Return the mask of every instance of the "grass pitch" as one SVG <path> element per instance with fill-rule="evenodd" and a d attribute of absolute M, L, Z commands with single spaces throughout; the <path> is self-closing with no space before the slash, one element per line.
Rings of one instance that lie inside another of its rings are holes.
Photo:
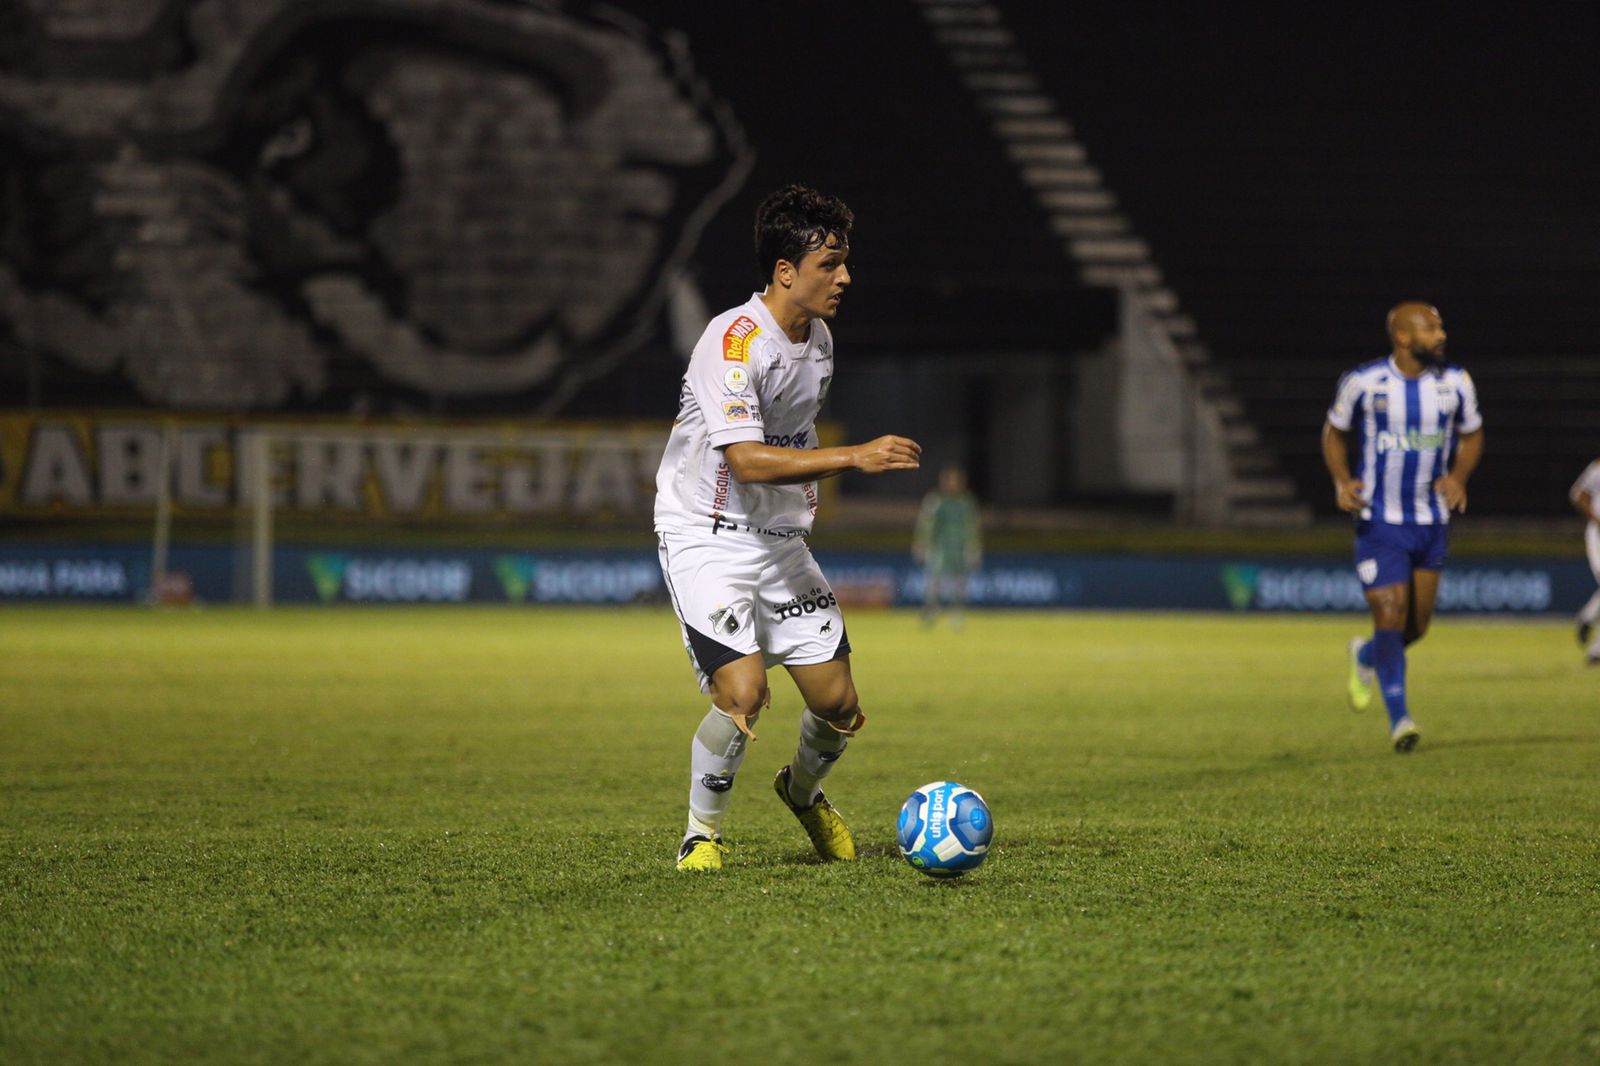
<path fill-rule="evenodd" d="M 798 699 L 780 670 L 725 828 L 734 854 L 722 876 L 678 875 L 671 865 L 686 802 L 688 742 L 707 702 L 694 691 L 673 620 L 664 610 L 211 610 L 188 613 L 38 609 L 0 613 L 0 1062 L 11 1064 L 95 1061 L 703 1063 L 1600 1061 L 1600 684 L 1563 625 L 1473 624 L 1445 617 L 1410 657 L 1411 701 L 1424 741 L 1413 757 L 1391 754 L 1381 710 L 1354 716 L 1342 706 L 1343 645 L 1360 620 L 980 613 L 963 634 L 922 631 L 911 614 L 853 612 L 856 675 L 870 722 L 827 784 L 864 852 L 857 865 L 820 866 L 769 784 L 792 751 Z M 926 880 L 897 856 L 894 814 L 914 785 L 951 777 L 983 791 L 997 818 L 996 845 L 985 867 L 955 883 Z"/>

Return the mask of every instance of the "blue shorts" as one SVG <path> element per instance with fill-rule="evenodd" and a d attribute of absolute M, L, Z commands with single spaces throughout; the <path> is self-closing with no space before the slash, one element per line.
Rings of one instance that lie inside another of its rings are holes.
<path fill-rule="evenodd" d="M 1447 524 L 1421 525 L 1390 524 L 1366 520 L 1356 523 L 1355 561 L 1357 575 L 1365 589 L 1409 583 L 1414 570 L 1440 570 L 1447 556 L 1449 528 Z"/>

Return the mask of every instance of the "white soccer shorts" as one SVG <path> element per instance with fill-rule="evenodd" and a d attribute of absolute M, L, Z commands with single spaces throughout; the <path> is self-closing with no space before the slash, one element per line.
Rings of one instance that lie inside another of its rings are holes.
<path fill-rule="evenodd" d="M 703 535 L 658 532 L 658 552 L 669 593 L 702 692 L 710 692 L 710 677 L 720 666 L 749 654 L 761 651 L 766 667 L 820 664 L 850 653 L 843 616 L 830 587 L 801 536 L 778 538 L 755 534 L 707 533 Z"/>

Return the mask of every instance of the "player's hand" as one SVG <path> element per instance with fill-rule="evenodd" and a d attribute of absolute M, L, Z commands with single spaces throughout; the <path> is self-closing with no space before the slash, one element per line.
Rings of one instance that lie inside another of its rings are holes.
<path fill-rule="evenodd" d="M 1446 475 L 1437 479 L 1433 485 L 1434 490 L 1443 496 L 1447 509 L 1465 513 L 1467 508 L 1467 494 L 1465 485 L 1458 480 L 1452 475 Z"/>
<path fill-rule="evenodd" d="M 854 467 L 866 473 L 877 473 L 895 470 L 917 469 L 920 464 L 921 446 L 911 439 L 893 435 L 886 435 L 856 447 Z"/>
<path fill-rule="evenodd" d="M 1336 482 L 1336 502 L 1340 510 L 1349 513 L 1359 512 L 1367 506 L 1368 502 L 1362 491 L 1364 486 L 1360 480 L 1353 478 L 1348 478 Z"/>

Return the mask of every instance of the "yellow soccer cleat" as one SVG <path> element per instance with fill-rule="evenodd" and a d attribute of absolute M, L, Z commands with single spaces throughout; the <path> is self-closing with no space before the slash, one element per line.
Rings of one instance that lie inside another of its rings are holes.
<path fill-rule="evenodd" d="M 1347 698 L 1350 709 L 1354 712 L 1364 711 L 1370 706 L 1373 695 L 1374 669 L 1362 665 L 1358 658 L 1360 649 L 1366 642 L 1366 638 L 1358 636 L 1351 638 L 1348 650 L 1349 668 L 1347 684 Z"/>
<path fill-rule="evenodd" d="M 774 779 L 774 788 L 780 798 L 800 822 L 823 861 L 855 861 L 856 851 L 851 831 L 837 811 L 820 791 L 813 805 L 805 808 L 797 807 L 790 801 L 788 787 L 791 775 L 790 767 L 784 766 Z"/>
<path fill-rule="evenodd" d="M 694 872 L 707 871 L 721 871 L 724 857 L 731 850 L 721 843 L 720 838 L 713 839 L 702 836 L 693 836 L 684 841 L 679 853 L 676 866 L 677 870 Z"/>

